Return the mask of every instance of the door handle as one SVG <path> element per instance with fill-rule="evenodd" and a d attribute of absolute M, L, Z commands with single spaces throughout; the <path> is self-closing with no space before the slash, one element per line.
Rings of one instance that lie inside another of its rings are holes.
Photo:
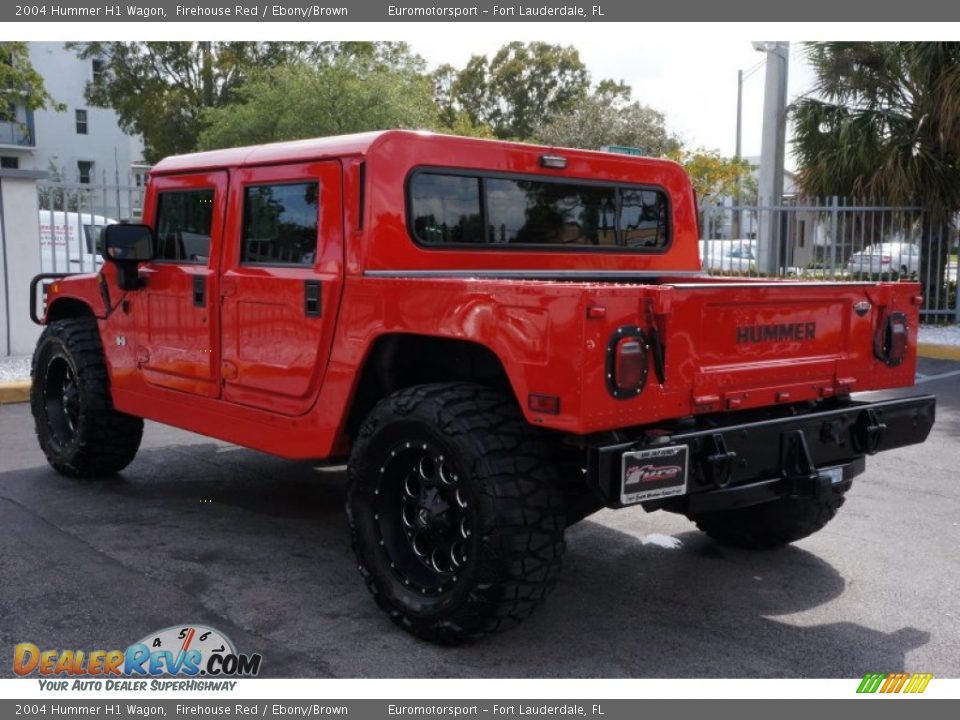
<path fill-rule="evenodd" d="M 198 274 L 193 276 L 193 304 L 195 307 L 204 308 L 206 305 L 206 276 Z"/>
<path fill-rule="evenodd" d="M 304 311 L 306 316 L 317 317 L 321 316 L 322 312 L 321 289 L 321 281 L 317 280 L 306 280 L 304 283 Z"/>

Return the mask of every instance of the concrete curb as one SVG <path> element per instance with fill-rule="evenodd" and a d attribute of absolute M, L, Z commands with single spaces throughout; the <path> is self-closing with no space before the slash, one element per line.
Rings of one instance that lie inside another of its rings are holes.
<path fill-rule="evenodd" d="M 17 381 L 13 382 L 4 382 L 0 383 L 0 404 L 27 402 L 29 398 L 31 383 L 30 381 Z"/>
<path fill-rule="evenodd" d="M 946 345 L 940 345 L 928 343 L 919 343 L 918 348 L 918 355 L 925 358 L 945 360 L 960 361 L 960 346 Z"/>

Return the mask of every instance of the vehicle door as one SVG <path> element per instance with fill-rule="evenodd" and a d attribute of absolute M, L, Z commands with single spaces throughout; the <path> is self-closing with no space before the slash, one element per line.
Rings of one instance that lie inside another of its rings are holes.
<path fill-rule="evenodd" d="M 223 399 L 288 415 L 307 413 L 316 399 L 329 355 L 342 285 L 343 229 L 341 166 L 336 160 L 275 166 L 240 169 L 231 173 L 230 212 L 227 224 L 222 285 L 222 361 Z"/>
<path fill-rule="evenodd" d="M 143 305 L 139 308 L 137 359 L 145 379 L 149 384 L 216 398 L 220 393 L 218 341 L 219 337 L 219 287 L 217 275 L 228 180 L 226 171 L 185 175 L 156 177 L 151 180 L 153 202 L 145 208 L 145 220 L 155 229 L 157 240 L 156 258 L 140 270 L 146 284 L 137 293 Z"/>

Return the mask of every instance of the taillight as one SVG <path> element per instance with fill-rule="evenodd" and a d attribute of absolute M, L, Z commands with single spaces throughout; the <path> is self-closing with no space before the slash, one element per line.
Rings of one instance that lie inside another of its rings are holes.
<path fill-rule="evenodd" d="M 646 340 L 641 330 L 633 325 L 617 329 L 608 344 L 606 370 L 608 391 L 617 399 L 626 399 L 634 397 L 642 391 L 646 380 L 648 364 Z"/>
<path fill-rule="evenodd" d="M 617 345 L 614 372 L 614 383 L 618 390 L 624 391 L 637 388 L 644 381 L 644 365 L 645 355 L 643 347 L 638 339 L 622 339 Z"/>
<path fill-rule="evenodd" d="M 889 314 L 879 326 L 874 343 L 874 352 L 877 358 L 890 367 L 895 367 L 902 363 L 907 356 L 909 333 L 908 321 L 906 315 L 901 312 L 894 312 Z"/>
<path fill-rule="evenodd" d="M 560 398 L 557 396 L 532 393 L 528 395 L 528 407 L 532 412 L 556 415 L 560 413 Z"/>

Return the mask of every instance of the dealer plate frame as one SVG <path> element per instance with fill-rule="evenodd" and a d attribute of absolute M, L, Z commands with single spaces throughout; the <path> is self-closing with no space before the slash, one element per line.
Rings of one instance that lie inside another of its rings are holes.
<path fill-rule="evenodd" d="M 620 500 L 622 505 L 632 505 L 642 502 L 685 495 L 687 491 L 689 468 L 689 446 L 685 444 L 674 444 L 645 448 L 640 450 L 624 452 L 621 459 L 621 471 Z M 646 480 L 634 479 L 628 482 L 628 469 L 633 469 L 637 463 L 642 463 L 634 475 L 645 473 L 662 476 Z M 662 471 L 677 468 L 676 474 L 669 474 Z M 633 486 L 628 492 L 628 485 Z"/>

